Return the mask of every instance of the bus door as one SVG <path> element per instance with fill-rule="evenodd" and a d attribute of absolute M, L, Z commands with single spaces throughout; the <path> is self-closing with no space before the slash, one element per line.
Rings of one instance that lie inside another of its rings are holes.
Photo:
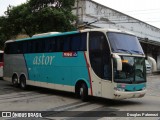
<path fill-rule="evenodd" d="M 90 32 L 89 43 L 89 53 L 90 63 L 92 68 L 91 73 L 93 95 L 103 97 L 107 97 L 108 94 L 110 94 L 110 89 L 112 77 L 111 57 L 110 54 L 109 46 L 106 38 L 104 34 L 105 33 L 99 32 Z"/>

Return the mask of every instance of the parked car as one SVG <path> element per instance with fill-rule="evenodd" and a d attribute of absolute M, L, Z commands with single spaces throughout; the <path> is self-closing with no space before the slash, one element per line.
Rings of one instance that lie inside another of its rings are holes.
<path fill-rule="evenodd" d="M 149 64 L 148 60 L 145 60 L 146 68 L 146 73 L 152 73 L 152 67 L 150 63 Z"/>

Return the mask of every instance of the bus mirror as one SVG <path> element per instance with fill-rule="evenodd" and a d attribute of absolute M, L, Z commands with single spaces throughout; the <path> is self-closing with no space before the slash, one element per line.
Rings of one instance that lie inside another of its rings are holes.
<path fill-rule="evenodd" d="M 122 64 L 121 57 L 119 55 L 115 54 L 113 54 L 113 57 L 116 63 L 117 67 L 117 71 L 122 71 Z"/>

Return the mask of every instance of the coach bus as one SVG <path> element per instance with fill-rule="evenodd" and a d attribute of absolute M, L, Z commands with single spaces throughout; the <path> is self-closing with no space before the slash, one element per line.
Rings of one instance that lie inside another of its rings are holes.
<path fill-rule="evenodd" d="M 37 35 L 30 38 L 21 39 L 17 40 L 10 40 L 5 42 L 4 59 L 4 79 L 12 82 L 13 86 L 19 86 L 23 89 L 25 89 L 27 85 L 37 86 L 52 89 L 71 92 L 75 92 L 76 96 L 80 98 L 85 101 L 87 99 L 88 95 L 112 99 L 117 99 L 136 98 L 143 97 L 146 92 L 146 77 L 145 56 L 140 44 L 137 38 L 134 34 L 127 32 L 118 30 L 98 29 L 85 29 L 79 31 L 48 33 Z"/>

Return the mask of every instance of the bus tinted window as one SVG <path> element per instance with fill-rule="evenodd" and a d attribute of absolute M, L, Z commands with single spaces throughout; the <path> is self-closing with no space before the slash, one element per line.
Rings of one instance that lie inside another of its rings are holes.
<path fill-rule="evenodd" d="M 19 45 L 14 42 L 15 43 L 11 44 L 11 51 L 9 51 L 13 54 L 17 54 L 19 51 L 18 50 L 20 49 L 17 49 Z"/>
<path fill-rule="evenodd" d="M 42 38 L 33 40 L 23 41 L 14 42 L 10 43 L 6 43 L 5 49 L 5 53 L 8 54 L 17 54 L 32 53 L 36 53 L 51 52 L 55 52 L 72 51 L 86 51 L 86 41 L 87 33 L 77 33 L 79 34 L 66 35 L 62 36 L 58 36 L 47 38 Z"/>
<path fill-rule="evenodd" d="M 27 53 L 28 48 L 27 50 L 28 46 L 27 41 L 20 42 L 22 43 L 22 53 Z"/>
<path fill-rule="evenodd" d="M 47 38 L 43 41 L 45 41 L 44 44 L 45 44 L 44 47 L 44 52 L 56 52 L 56 38 Z"/>
<path fill-rule="evenodd" d="M 68 36 L 64 37 L 64 40 L 63 51 L 71 51 L 71 47 L 69 46 L 71 46 L 71 42 L 72 36 Z"/>
<path fill-rule="evenodd" d="M 82 33 L 84 34 L 78 34 L 72 37 L 71 45 L 71 49 L 74 51 L 81 51 L 86 50 L 86 35 L 87 37 L 86 33 Z"/>
<path fill-rule="evenodd" d="M 17 45 L 14 41 L 13 43 L 7 43 L 5 47 L 5 53 L 8 54 L 17 54 L 18 52 L 18 48 L 17 50 L 18 46 L 18 43 Z"/>
<path fill-rule="evenodd" d="M 91 53 L 89 53 L 91 65 L 95 73 L 101 78 L 107 80 L 111 80 L 111 62 L 109 46 L 107 40 L 105 36 L 102 32 L 90 32 L 89 39 L 89 52 Z"/>
<path fill-rule="evenodd" d="M 33 47 L 33 42 L 32 41 L 28 41 L 27 52 L 27 53 L 31 53 L 34 52 Z"/>
<path fill-rule="evenodd" d="M 35 46 L 34 44 L 35 51 L 33 52 L 38 53 L 44 52 L 44 40 L 40 39 L 41 40 L 35 40 L 34 42 Z"/>
<path fill-rule="evenodd" d="M 63 47 L 64 43 L 63 37 L 57 37 L 56 40 L 57 41 L 57 45 L 55 46 L 57 46 L 56 51 L 58 52 L 62 52 L 63 51 Z"/>
<path fill-rule="evenodd" d="M 57 37 L 57 50 L 58 52 L 67 51 L 85 51 L 86 49 L 86 41 L 87 33 L 79 33 L 81 34 L 68 35 L 70 36 Z"/>
<path fill-rule="evenodd" d="M 0 53 L 0 62 L 3 62 L 3 53 Z"/>

